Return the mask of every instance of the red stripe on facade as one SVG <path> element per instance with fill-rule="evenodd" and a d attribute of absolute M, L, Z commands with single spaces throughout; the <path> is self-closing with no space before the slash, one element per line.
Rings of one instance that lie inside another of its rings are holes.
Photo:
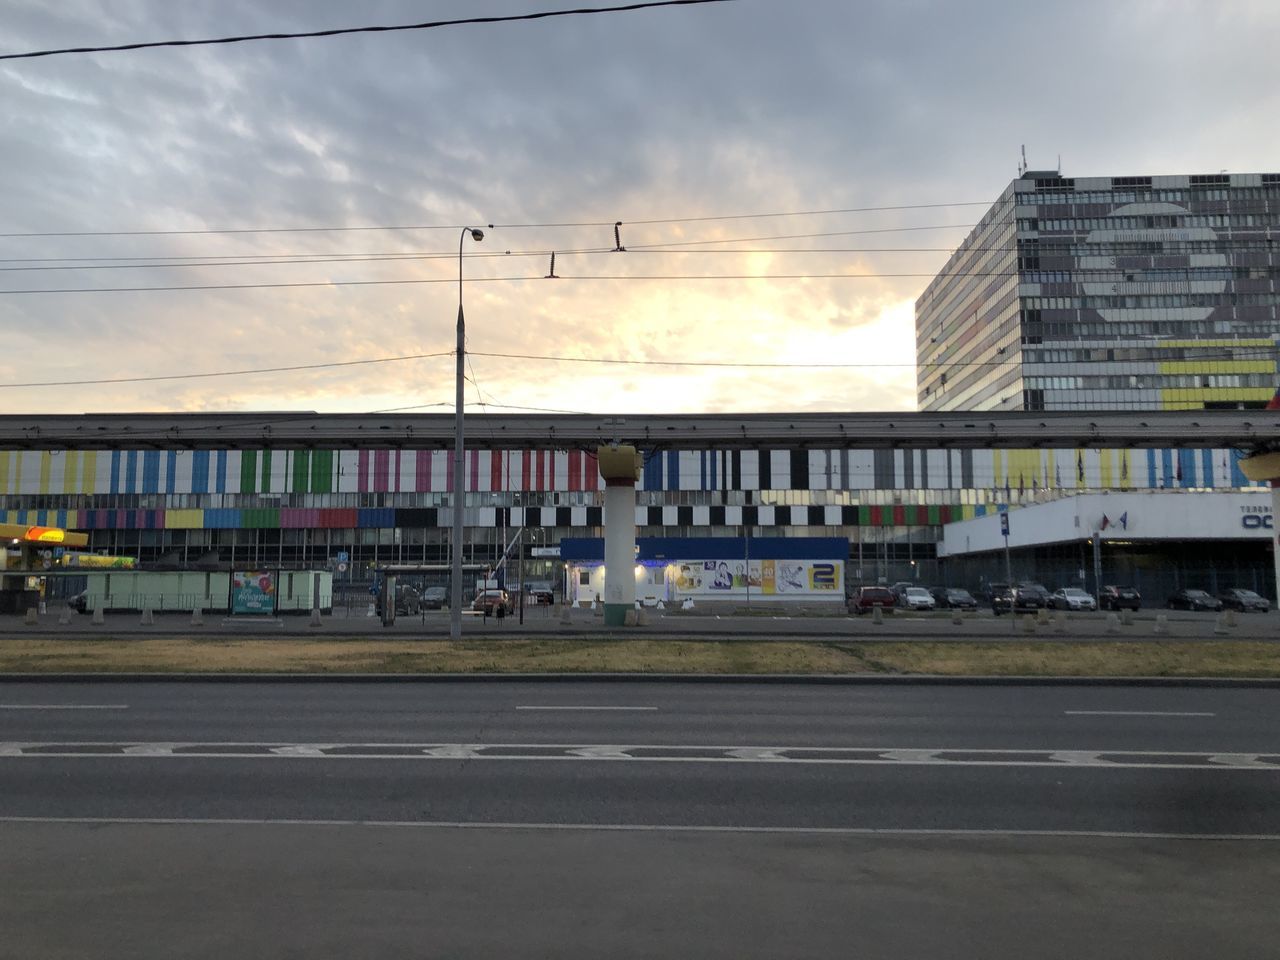
<path fill-rule="evenodd" d="M 521 452 L 521 480 L 520 491 L 529 491 L 531 488 L 530 484 L 531 478 L 531 463 L 532 451 L 525 450 Z"/>
<path fill-rule="evenodd" d="M 431 491 L 431 451 L 416 451 L 415 492 Z"/>
<path fill-rule="evenodd" d="M 374 492 L 389 492 L 389 475 L 390 451 L 384 450 L 374 451 Z"/>
<path fill-rule="evenodd" d="M 503 451 L 492 451 L 490 454 L 490 489 L 493 491 L 499 491 L 503 490 L 502 464 Z"/>
<path fill-rule="evenodd" d="M 568 454 L 568 466 L 567 489 L 571 491 L 581 490 L 581 476 L 580 459 L 581 455 L 579 451 L 570 450 Z"/>
<path fill-rule="evenodd" d="M 469 474 L 464 477 L 464 490 L 471 491 L 477 491 L 479 488 L 479 477 L 480 473 L 479 464 L 479 450 L 471 450 L 469 456 L 469 463 L 465 469 L 469 469 Z"/>
<path fill-rule="evenodd" d="M 590 490 L 599 490 L 600 486 L 600 478 L 598 464 L 598 459 L 594 453 L 586 453 L 584 456 L 584 488 Z"/>
<path fill-rule="evenodd" d="M 545 484 L 545 463 L 546 451 L 540 450 L 536 452 L 537 461 L 536 466 L 536 485 L 534 489 L 541 491 L 546 489 Z"/>
<path fill-rule="evenodd" d="M 906 526 L 905 510 L 903 505 L 894 505 L 893 510 L 893 524 L 897 526 Z"/>

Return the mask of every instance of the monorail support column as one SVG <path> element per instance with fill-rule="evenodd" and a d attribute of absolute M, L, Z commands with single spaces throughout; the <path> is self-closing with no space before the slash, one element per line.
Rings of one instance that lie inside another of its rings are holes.
<path fill-rule="evenodd" d="M 596 449 L 600 474 L 605 483 L 604 523 L 605 538 L 604 620 L 606 626 L 624 627 L 628 611 L 634 610 L 636 595 L 634 570 L 636 562 L 635 487 L 640 475 L 642 460 L 634 446 L 613 444 Z"/>
<path fill-rule="evenodd" d="M 1280 602 L 1280 452 L 1270 452 L 1253 455 L 1240 461 L 1241 470 L 1248 479 L 1256 481 L 1269 480 L 1271 485 L 1271 541 L 1273 552 L 1274 575 L 1277 601 Z"/>

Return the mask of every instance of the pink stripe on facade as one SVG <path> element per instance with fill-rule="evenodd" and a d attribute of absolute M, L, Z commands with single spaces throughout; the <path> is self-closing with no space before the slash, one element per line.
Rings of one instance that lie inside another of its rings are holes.
<path fill-rule="evenodd" d="M 416 463 L 415 490 L 419 492 L 431 491 L 432 487 L 431 473 L 432 455 L 430 451 L 416 451 Z"/>
<path fill-rule="evenodd" d="M 368 480 L 369 458 L 369 453 L 366 449 L 358 451 L 357 482 L 357 486 L 358 492 L 368 492 L 369 488 Z"/>

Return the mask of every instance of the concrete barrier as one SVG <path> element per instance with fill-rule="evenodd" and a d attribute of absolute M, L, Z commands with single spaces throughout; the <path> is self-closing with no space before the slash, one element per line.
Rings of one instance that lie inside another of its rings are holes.
<path fill-rule="evenodd" d="M 154 625 L 154 615 L 150 606 L 147 606 L 142 609 L 140 620 L 140 625 L 145 626 Z"/>
<path fill-rule="evenodd" d="M 202 609 L 198 606 L 193 608 L 190 622 L 192 626 L 200 626 L 204 624 Z"/>
<path fill-rule="evenodd" d="M 1225 615 L 1219 614 L 1215 619 L 1215 623 L 1213 633 L 1216 636 L 1228 635 L 1229 631 L 1227 625 Z"/>
<path fill-rule="evenodd" d="M 1022 633 L 1029 634 L 1033 634 L 1037 631 L 1038 617 L 1025 616 L 1017 619 L 1019 627 Z M 1016 619 L 1016 614 L 1012 614 L 1014 615 Z"/>
<path fill-rule="evenodd" d="M 309 627 L 316 628 L 322 626 L 322 622 L 320 609 L 317 607 L 313 607 L 311 611 L 309 622 Z"/>
<path fill-rule="evenodd" d="M 28 607 L 25 613 L 24 623 L 27 625 L 38 625 L 39 620 L 37 607 Z"/>
<path fill-rule="evenodd" d="M 873 615 L 872 620 L 873 624 L 878 625 L 883 625 L 884 619 L 882 608 L 879 606 L 873 606 L 872 611 Z"/>
<path fill-rule="evenodd" d="M 561 624 L 568 625 L 572 623 L 572 618 L 571 607 L 568 605 L 563 605 L 561 611 L 559 619 Z"/>
<path fill-rule="evenodd" d="M 1118 615 L 1114 611 L 1107 613 L 1105 620 L 1105 632 L 1108 634 L 1118 634 L 1120 631 L 1120 620 Z"/>
<path fill-rule="evenodd" d="M 1121 624 L 1124 626 L 1132 626 L 1134 622 L 1133 617 L 1133 612 L 1127 608 L 1121 612 Z"/>
<path fill-rule="evenodd" d="M 1166 614 L 1161 613 L 1156 615 L 1154 629 L 1154 633 L 1158 635 L 1166 635 L 1169 633 L 1168 624 L 1168 619 Z"/>
<path fill-rule="evenodd" d="M 634 609 L 629 609 L 624 612 L 624 618 L 623 623 L 624 627 L 634 627 L 638 625 L 638 612 Z"/>
<path fill-rule="evenodd" d="M 1224 622 L 1227 627 L 1232 628 L 1238 626 L 1237 612 L 1233 609 L 1229 609 L 1224 612 Z"/>
<path fill-rule="evenodd" d="M 69 625 L 75 613 L 71 607 L 64 605 L 59 615 L 58 621 L 60 625 Z"/>
<path fill-rule="evenodd" d="M 1052 618 L 1054 634 L 1065 634 L 1067 631 L 1067 615 L 1062 612 L 1055 612 Z"/>
<path fill-rule="evenodd" d="M 91 624 L 96 625 L 105 625 L 105 617 L 103 609 L 100 607 L 95 607 L 91 616 Z"/>
<path fill-rule="evenodd" d="M 1045 608 L 1038 608 L 1035 617 L 1037 624 L 1047 625 L 1050 621 L 1049 611 Z"/>

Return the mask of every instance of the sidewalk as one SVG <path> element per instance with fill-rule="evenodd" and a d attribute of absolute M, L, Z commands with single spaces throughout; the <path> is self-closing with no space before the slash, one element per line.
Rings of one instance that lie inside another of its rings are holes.
<path fill-rule="evenodd" d="M 1035 623 L 1032 617 L 993 617 L 988 611 L 962 615 L 957 625 L 946 610 L 927 614 L 895 613 L 877 625 L 871 616 L 731 616 L 697 612 L 644 610 L 645 624 L 627 628 L 606 628 L 598 612 L 574 608 L 565 623 L 556 609 L 543 607 L 526 610 L 523 626 L 517 616 L 488 619 L 469 613 L 463 617 L 463 639 L 577 638 L 588 639 L 666 638 L 841 641 L 874 640 L 1072 640 L 1270 640 L 1280 638 L 1280 613 L 1236 615 L 1236 626 L 1215 635 L 1218 615 L 1148 610 L 1134 614 L 1130 625 L 1116 624 L 1109 633 L 1106 613 L 1059 614 L 1057 623 Z M 449 611 L 431 611 L 413 617 L 398 617 L 394 626 L 384 627 L 378 618 L 339 611 L 322 617 L 320 625 L 314 628 L 305 614 L 274 618 L 226 617 L 220 613 L 205 613 L 203 625 L 191 625 L 191 614 L 155 614 L 153 625 L 142 626 L 139 613 L 108 615 L 103 625 L 93 625 L 87 615 L 72 616 L 70 624 L 59 624 L 59 610 L 43 614 L 36 625 L 27 625 L 21 615 L 0 616 L 0 640 L 7 637 L 260 637 L 310 637 L 388 639 L 446 639 L 450 631 Z M 1157 614 L 1166 616 L 1168 634 L 1155 633 Z"/>

